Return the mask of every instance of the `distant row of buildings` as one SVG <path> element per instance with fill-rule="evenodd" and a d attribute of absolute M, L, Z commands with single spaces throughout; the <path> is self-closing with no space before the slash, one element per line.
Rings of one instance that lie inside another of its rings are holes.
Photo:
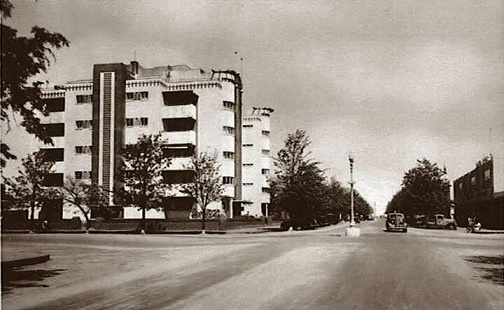
<path fill-rule="evenodd" d="M 75 81 L 43 90 L 43 99 L 47 101 L 50 115 L 42 120 L 54 142 L 53 146 L 39 144 L 50 160 L 55 161 L 54 172 L 47 180 L 47 186 L 62 186 L 67 175 L 86 182 L 95 182 L 111 192 L 120 186 L 116 173 L 121 163 L 121 149 L 127 144 L 133 144 L 141 134 L 161 134 L 168 142 L 165 151 L 172 159 L 171 165 L 163 174 L 164 182 L 171 184 L 190 182 L 192 172 L 184 168 L 189 162 L 191 156 L 200 152 L 216 152 L 219 158 L 221 178 L 225 188 L 220 201 L 212 203 L 207 209 L 218 209 L 230 218 L 242 215 L 267 216 L 270 199 L 268 177 L 270 170 L 270 116 L 273 110 L 269 108 L 253 108 L 248 114 L 243 111 L 242 93 L 243 89 L 240 75 L 234 71 L 216 71 L 206 72 L 200 69 L 192 69 L 185 65 L 144 68 L 135 60 L 129 64 L 115 63 L 94 65 L 92 79 Z M 147 218 L 176 218 L 194 207 L 194 199 L 172 191 L 163 202 L 164 211 L 147 211 Z M 52 206 L 36 211 L 35 218 L 61 219 L 76 216 L 71 207 L 64 206 L 62 201 L 55 201 Z M 141 218 L 141 212 L 132 207 L 115 207 L 117 218 Z"/>

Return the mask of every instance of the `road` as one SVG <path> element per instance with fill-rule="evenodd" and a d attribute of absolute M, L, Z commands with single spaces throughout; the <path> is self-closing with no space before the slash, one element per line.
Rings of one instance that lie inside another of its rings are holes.
<path fill-rule="evenodd" d="M 44 264 L 24 268 L 8 275 L 17 279 L 5 283 L 2 301 L 2 309 L 479 309 L 504 309 L 503 253 L 504 249 L 504 234 L 467 234 L 463 231 L 411 229 L 406 234 L 383 232 L 384 221 L 359 223 L 362 234 L 357 238 L 344 237 L 344 224 L 307 231 L 274 232 L 247 235 L 243 234 L 179 236 L 165 235 L 2 235 L 2 251 L 48 252 L 52 259 Z"/>

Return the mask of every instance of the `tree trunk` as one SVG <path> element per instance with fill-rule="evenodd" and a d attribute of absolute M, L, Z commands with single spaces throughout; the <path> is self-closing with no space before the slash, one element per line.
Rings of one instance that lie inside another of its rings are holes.
<path fill-rule="evenodd" d="M 34 219 L 35 204 L 33 200 L 33 198 L 30 203 L 31 210 L 30 219 L 30 229 L 33 233 L 35 231 L 36 227 Z"/>
<path fill-rule="evenodd" d="M 89 231 L 90 227 L 90 220 L 87 213 L 85 212 L 83 212 L 85 217 L 86 223 L 86 229 L 85 227 L 86 232 Z"/>
<path fill-rule="evenodd" d="M 145 233 L 146 229 L 146 206 L 144 206 L 146 205 L 142 206 L 142 222 L 141 227 L 142 225 L 142 229 Z"/>
<path fill-rule="evenodd" d="M 202 232 L 204 233 L 206 229 L 206 207 L 201 208 L 203 209 L 202 225 Z"/>

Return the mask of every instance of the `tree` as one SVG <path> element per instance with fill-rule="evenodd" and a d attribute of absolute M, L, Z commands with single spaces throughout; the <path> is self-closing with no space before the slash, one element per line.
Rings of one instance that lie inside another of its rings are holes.
<path fill-rule="evenodd" d="M 53 49 L 59 49 L 69 45 L 69 41 L 59 33 L 52 33 L 43 28 L 34 26 L 31 31 L 32 37 L 18 36 L 17 30 L 1 23 L 1 38 L 2 42 L 1 55 L 2 72 L 0 100 L 1 109 L 0 118 L 10 129 L 10 122 L 18 113 L 22 119 L 20 124 L 28 133 L 33 134 L 39 139 L 46 143 L 52 143 L 51 138 L 46 134 L 44 125 L 40 121 L 38 114 L 45 116 L 49 114 L 46 103 L 41 99 L 40 80 L 29 85 L 28 81 L 33 79 L 39 73 L 46 72 L 50 65 L 50 56 L 55 59 Z M 16 158 L 7 144 L 0 142 L 0 165 L 4 167 L 7 160 Z M 0 10 L 3 18 L 10 18 L 13 5 L 7 0 L 1 0 Z"/>
<path fill-rule="evenodd" d="M 326 208 L 329 213 L 333 213 L 335 215 L 339 214 L 343 215 L 348 213 L 350 210 L 350 206 L 349 193 L 348 189 L 342 186 L 341 183 L 332 178 L 327 186 L 326 198 L 325 202 L 326 204 Z"/>
<path fill-rule="evenodd" d="M 22 160 L 23 169 L 18 171 L 18 176 L 11 178 L 4 177 L 4 181 L 6 186 L 6 192 L 14 198 L 14 202 L 16 206 L 23 209 L 28 206 L 31 211 L 30 219 L 33 220 L 35 208 L 41 208 L 46 201 L 55 197 L 54 192 L 51 188 L 45 185 L 45 180 L 48 175 L 51 174 L 54 162 L 45 160 L 47 159 L 43 151 L 36 151 Z"/>
<path fill-rule="evenodd" d="M 386 209 L 386 213 L 398 212 L 402 212 L 406 211 L 406 207 L 403 203 L 404 199 L 404 191 L 401 189 L 394 194 L 392 198 L 387 205 Z M 405 212 L 409 214 L 412 212 Z"/>
<path fill-rule="evenodd" d="M 141 135 L 135 144 L 129 144 L 124 147 L 122 151 L 123 163 L 118 175 L 124 186 L 116 192 L 117 197 L 120 202 L 126 205 L 138 207 L 142 212 L 142 227 L 145 231 L 146 225 L 146 211 L 152 209 L 159 210 L 161 207 L 161 202 L 169 187 L 169 185 L 164 183 L 162 171 L 168 168 L 171 163 L 171 159 L 163 153 L 163 146 L 166 142 L 161 139 L 161 134 L 155 135 Z"/>
<path fill-rule="evenodd" d="M 275 200 L 279 206 L 293 217 L 308 219 L 313 217 L 316 212 L 320 211 L 324 203 L 324 197 L 326 190 L 324 182 L 325 178 L 321 169 L 318 168 L 318 164 L 307 157 L 311 154 L 306 150 L 310 144 L 309 138 L 304 130 L 298 130 L 293 134 L 289 134 L 285 141 L 285 145 L 278 153 L 278 155 L 274 162 L 276 168 L 275 172 L 276 176 Z"/>
<path fill-rule="evenodd" d="M 80 212 L 84 215 L 86 222 L 86 230 L 88 230 L 90 226 L 89 214 L 93 208 L 98 208 L 107 204 L 108 202 L 108 193 L 100 186 L 95 183 L 88 184 L 81 180 L 77 180 L 74 178 L 69 176 L 60 190 L 61 197 L 63 201 L 78 208 Z"/>
<path fill-rule="evenodd" d="M 211 202 L 220 200 L 223 190 L 223 186 L 221 180 L 217 154 L 211 154 L 204 152 L 191 157 L 190 163 L 183 168 L 193 171 L 192 183 L 181 184 L 181 192 L 186 194 L 195 199 L 202 211 L 202 233 L 205 233 L 206 217 L 206 208 Z"/>
<path fill-rule="evenodd" d="M 436 163 L 432 163 L 425 158 L 421 160 L 417 160 L 417 166 L 406 172 L 403 179 L 401 191 L 394 196 L 391 207 L 407 215 L 435 213 L 441 213 L 446 214 L 449 212 L 450 200 L 449 194 L 450 188 L 450 182 L 446 177 L 446 172 L 442 169 L 438 167 Z"/>

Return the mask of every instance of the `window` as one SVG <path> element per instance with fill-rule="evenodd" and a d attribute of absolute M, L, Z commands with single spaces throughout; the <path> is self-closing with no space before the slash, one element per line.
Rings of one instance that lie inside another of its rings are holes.
<path fill-rule="evenodd" d="M 262 187 L 262 192 L 265 193 L 270 193 L 270 188 L 266 187 Z"/>
<path fill-rule="evenodd" d="M 269 175 L 269 171 L 271 170 L 268 169 L 262 169 L 261 172 L 263 175 Z"/>
<path fill-rule="evenodd" d="M 263 155 L 270 155 L 270 150 L 263 149 L 261 152 Z"/>
<path fill-rule="evenodd" d="M 223 154 L 224 158 L 229 159 L 234 159 L 234 152 L 232 152 L 224 151 Z"/>
<path fill-rule="evenodd" d="M 91 179 L 92 177 L 91 171 L 75 171 L 75 178 L 76 180 Z"/>
<path fill-rule="evenodd" d="M 244 186 L 253 186 L 253 183 L 243 183 Z"/>
<path fill-rule="evenodd" d="M 228 101 L 223 101 L 223 107 L 228 108 L 226 109 L 234 110 L 235 108 L 235 103 Z"/>
<path fill-rule="evenodd" d="M 92 127 L 92 121 L 90 120 L 77 120 L 76 123 L 76 129 L 80 130 L 81 129 L 91 129 Z"/>
<path fill-rule="evenodd" d="M 148 100 L 148 93 L 147 91 L 144 91 L 140 92 L 127 92 L 126 95 L 126 100 L 128 101 L 139 100 L 143 101 Z"/>
<path fill-rule="evenodd" d="M 234 177 L 225 176 L 224 178 L 223 176 L 223 184 L 234 184 Z"/>
<path fill-rule="evenodd" d="M 126 118 L 126 126 L 128 127 L 147 126 L 148 124 L 148 118 L 143 117 L 141 118 Z"/>
<path fill-rule="evenodd" d="M 459 190 L 462 190 L 463 188 L 463 183 L 462 182 L 458 184 Z"/>
<path fill-rule="evenodd" d="M 92 103 L 92 95 L 76 95 L 76 100 L 77 104 Z"/>
<path fill-rule="evenodd" d="M 47 135 L 51 137 L 61 137 L 65 135 L 65 124 L 63 123 L 55 123 L 53 124 L 46 124 L 44 125 Z"/>
<path fill-rule="evenodd" d="M 60 162 L 64 161 L 64 149 L 62 148 L 50 148 L 46 149 L 41 149 L 42 153 L 43 151 L 44 161 L 53 162 Z"/>
<path fill-rule="evenodd" d="M 263 136 L 269 136 L 270 132 L 270 131 L 263 130 L 262 133 Z"/>
<path fill-rule="evenodd" d="M 223 126 L 223 131 L 227 134 L 234 135 L 235 133 L 235 128 L 228 126 Z"/>
<path fill-rule="evenodd" d="M 252 167 L 253 165 L 253 163 L 244 163 L 243 166 L 246 167 Z"/>
<path fill-rule="evenodd" d="M 251 147 L 254 145 L 252 144 L 243 144 L 243 147 Z"/>
<path fill-rule="evenodd" d="M 50 99 L 43 99 L 44 103 L 46 103 L 48 112 L 61 112 L 65 111 L 65 99 L 63 98 L 52 98 Z"/>
<path fill-rule="evenodd" d="M 43 184 L 45 186 L 53 186 L 55 187 L 64 185 L 63 184 L 63 174 L 61 173 L 51 173 L 47 175 L 46 175 L 44 179 Z"/>
<path fill-rule="evenodd" d="M 491 171 L 492 170 L 488 169 L 484 171 L 484 180 L 487 181 L 491 179 Z"/>
<path fill-rule="evenodd" d="M 75 153 L 78 154 L 91 154 L 92 152 L 92 146 L 76 146 L 75 149 Z"/>
<path fill-rule="evenodd" d="M 164 183 L 169 184 L 183 184 L 192 183 L 194 179 L 194 171 L 190 170 L 166 170 L 162 172 Z"/>
<path fill-rule="evenodd" d="M 243 125 L 243 128 L 253 128 L 253 125 L 249 124 L 245 125 Z"/>

